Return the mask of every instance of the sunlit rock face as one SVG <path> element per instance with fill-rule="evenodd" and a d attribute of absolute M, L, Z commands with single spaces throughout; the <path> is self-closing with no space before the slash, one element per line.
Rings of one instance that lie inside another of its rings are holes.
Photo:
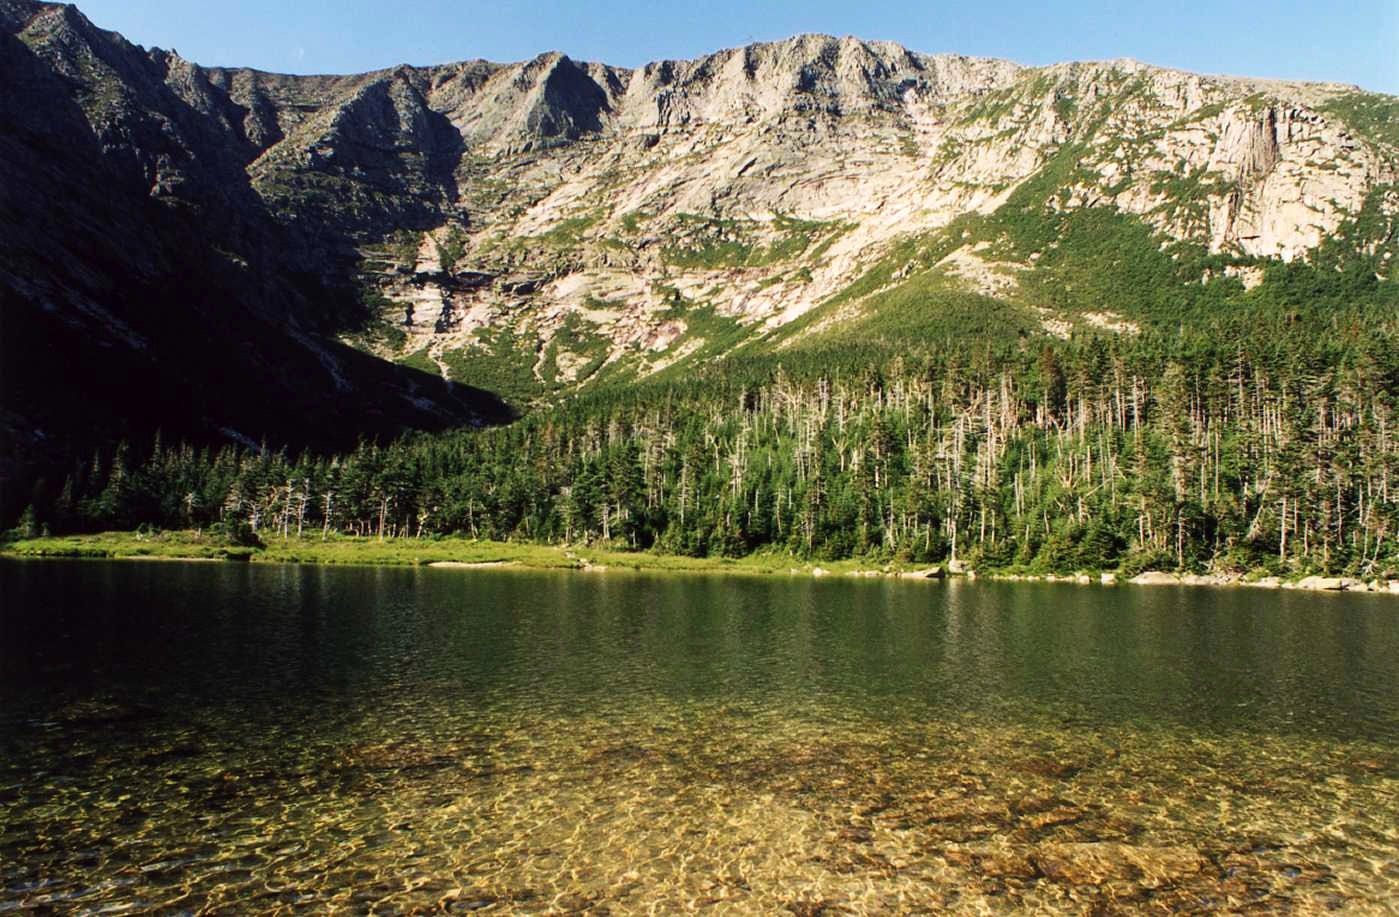
<path fill-rule="evenodd" d="M 1138 217 L 1167 240 L 1186 240 L 1215 253 L 1247 259 L 1301 259 L 1362 208 L 1373 189 L 1394 180 L 1394 151 L 1333 111 L 1356 93 L 1347 87 L 1208 77 L 1120 61 L 1027 68 L 1005 61 L 917 53 L 887 42 L 804 35 L 630 70 L 546 54 L 519 64 L 465 63 L 321 80 L 211 70 L 237 107 L 274 114 L 275 125 L 248 128 L 267 143 L 248 166 L 252 188 L 286 224 L 320 228 L 307 255 L 316 265 L 359 257 L 359 270 L 384 296 L 381 315 L 404 335 L 369 347 L 387 358 L 418 356 L 451 378 L 453 353 L 481 353 L 483 336 L 507 331 L 522 342 L 514 360 L 543 353 L 567 325 L 608 341 L 608 359 L 644 376 L 704 350 L 704 335 L 676 309 L 701 304 L 762 334 L 789 323 L 847 287 L 904 237 L 945 227 L 959 215 L 993 213 L 1030 181 L 1051 182 L 1044 206 L 1066 210 L 1101 206 Z M 970 290 L 1008 296 L 1024 261 L 987 266 L 982 248 L 971 241 L 943 265 Z M 575 386 L 574 372 L 536 365 L 540 385 Z M 1133 327 L 1106 304 L 1098 327 Z M 1073 323 L 1048 316 L 1045 332 L 1062 335 Z M 439 245 L 457 250 L 447 265 L 436 259 Z M 575 352 L 563 365 L 589 363 Z"/>

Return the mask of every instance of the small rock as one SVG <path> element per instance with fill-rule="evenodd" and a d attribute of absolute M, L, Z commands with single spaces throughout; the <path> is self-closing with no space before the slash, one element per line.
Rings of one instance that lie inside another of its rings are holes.
<path fill-rule="evenodd" d="M 783 904 L 783 909 L 798 917 L 820 917 L 830 911 L 831 905 L 823 900 L 816 900 L 801 899 Z"/>
<path fill-rule="evenodd" d="M 1118 576 L 1114 573 L 1102 573 L 1100 579 L 1100 583 L 1103 585 L 1116 585 L 1118 582 Z"/>
<path fill-rule="evenodd" d="M 1050 811 L 1054 809 L 1071 806 L 1071 802 L 1063 797 L 1049 795 L 1045 796 L 1026 796 L 1019 799 L 1010 806 L 1012 812 L 1017 816 L 1022 816 Z"/>
<path fill-rule="evenodd" d="M 487 908 L 497 903 L 499 899 L 490 895 L 472 896 L 444 900 L 440 905 L 440 909 L 447 913 L 467 913 Z"/>
<path fill-rule="evenodd" d="M 869 827 L 850 825 L 839 830 L 838 837 L 842 840 L 849 842 L 860 844 L 868 844 L 873 842 L 873 834 Z"/>
<path fill-rule="evenodd" d="M 554 900 L 553 906 L 565 913 L 580 913 L 589 909 L 593 903 L 591 899 L 577 893 L 570 892 L 562 895 Z"/>
<path fill-rule="evenodd" d="M 1178 585 L 1180 581 L 1179 577 L 1174 574 L 1158 571 L 1146 571 L 1132 578 L 1130 583 L 1141 585 Z"/>
<path fill-rule="evenodd" d="M 1086 813 L 1079 809 L 1070 807 L 1062 807 L 1026 816 L 1022 821 L 1029 827 L 1036 831 L 1042 831 L 1047 829 L 1076 823 L 1081 821 L 1086 817 Z"/>
<path fill-rule="evenodd" d="M 954 847 L 948 847 L 942 851 L 942 858 L 950 865 L 965 868 L 976 868 L 978 856 L 970 850 Z"/>
<path fill-rule="evenodd" d="M 1024 772 L 1060 780 L 1071 779 L 1084 769 L 1082 765 L 1050 758 L 1035 758 L 1026 762 L 1021 768 Z"/>
<path fill-rule="evenodd" d="M 979 856 L 976 863 L 977 871 L 983 876 L 1002 878 L 1033 878 L 1039 875 L 1039 870 L 1027 855 L 1009 851 L 994 851 Z"/>

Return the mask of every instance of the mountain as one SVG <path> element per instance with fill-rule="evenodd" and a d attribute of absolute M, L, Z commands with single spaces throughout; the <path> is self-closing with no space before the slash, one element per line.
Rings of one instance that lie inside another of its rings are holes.
<path fill-rule="evenodd" d="M 360 437 L 504 420 L 510 413 L 494 396 L 373 357 L 336 341 L 337 332 L 359 320 L 355 289 L 309 255 L 313 231 L 283 225 L 254 187 L 247 168 L 259 152 L 228 97 L 210 86 L 204 72 L 162 52 L 143 50 L 95 27 L 70 6 L 5 2 L 0 4 L 0 228 L 0 391 L 0 482 L 121 436 L 148 438 L 153 430 L 198 441 L 245 441 L 327 448 L 351 447 Z"/>
<path fill-rule="evenodd" d="M 11 467 L 113 436 L 161 428 L 186 437 L 337 448 L 363 436 L 500 421 L 516 411 L 598 385 L 675 377 L 736 354 L 947 337 L 1129 335 L 1241 307 L 1288 309 L 1333 274 L 1345 277 L 1351 307 L 1391 308 L 1399 191 L 1399 99 L 1343 86 L 1201 76 L 1123 60 L 1030 68 L 1003 61 L 915 53 L 891 43 L 808 35 L 628 70 L 547 53 L 524 63 L 400 67 L 362 75 L 301 77 L 201 66 L 95 27 L 70 5 L 0 0 L 0 294 L 3 298 L 4 425 Z"/>

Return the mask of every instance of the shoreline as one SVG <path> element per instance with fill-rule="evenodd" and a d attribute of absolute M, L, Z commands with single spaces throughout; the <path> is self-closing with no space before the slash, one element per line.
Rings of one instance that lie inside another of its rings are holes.
<path fill-rule="evenodd" d="M 1125 579 L 1114 573 L 1091 574 L 1027 574 L 1001 573 L 971 574 L 974 578 L 1018 582 L 1053 582 L 1086 585 L 1188 586 L 1193 587 L 1238 588 L 1322 592 L 1338 592 L 1399 595 L 1399 580 L 1374 579 L 1366 580 L 1357 577 L 1310 575 L 1289 579 L 1274 575 L 1265 575 L 1254 578 L 1241 574 L 1202 574 L 1148 571 Z"/>
<path fill-rule="evenodd" d="M 1399 595 L 1399 580 L 1315 575 L 1285 578 L 1274 575 L 1200 574 L 1148 571 L 1127 579 L 1116 573 L 1026 573 L 962 570 L 950 565 L 871 564 L 856 560 L 811 562 L 783 554 L 758 553 L 739 558 L 716 558 L 450 538 L 427 540 L 378 540 L 372 537 L 273 538 L 260 547 L 233 546 L 196 532 L 168 532 L 152 534 L 113 532 L 28 539 L 0 544 L 0 559 L 77 559 L 428 567 L 442 569 L 503 569 L 564 570 L 599 573 L 608 571 L 878 579 L 1037 582 L 1083 585 L 1194 586 Z"/>

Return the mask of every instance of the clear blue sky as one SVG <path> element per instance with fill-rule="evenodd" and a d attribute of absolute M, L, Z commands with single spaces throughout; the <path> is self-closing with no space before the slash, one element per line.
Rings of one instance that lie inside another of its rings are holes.
<path fill-rule="evenodd" d="M 1032 65 L 1123 56 L 1200 72 L 1355 83 L 1370 90 L 1399 93 L 1399 0 L 1271 1 L 1223 0 L 1139 3 L 1084 0 L 1039 3 L 1002 0 L 787 0 L 768 3 L 738 0 L 566 2 L 555 0 L 250 0 L 224 4 L 178 0 L 89 0 L 77 4 L 99 27 L 120 31 L 137 44 L 176 49 L 185 58 L 209 65 L 237 65 L 293 73 L 354 73 L 403 63 L 432 64 L 474 58 L 511 62 L 558 49 L 577 59 L 632 66 L 654 59 L 691 57 L 717 49 L 809 31 L 897 41 L 915 50 L 1001 57 Z"/>

